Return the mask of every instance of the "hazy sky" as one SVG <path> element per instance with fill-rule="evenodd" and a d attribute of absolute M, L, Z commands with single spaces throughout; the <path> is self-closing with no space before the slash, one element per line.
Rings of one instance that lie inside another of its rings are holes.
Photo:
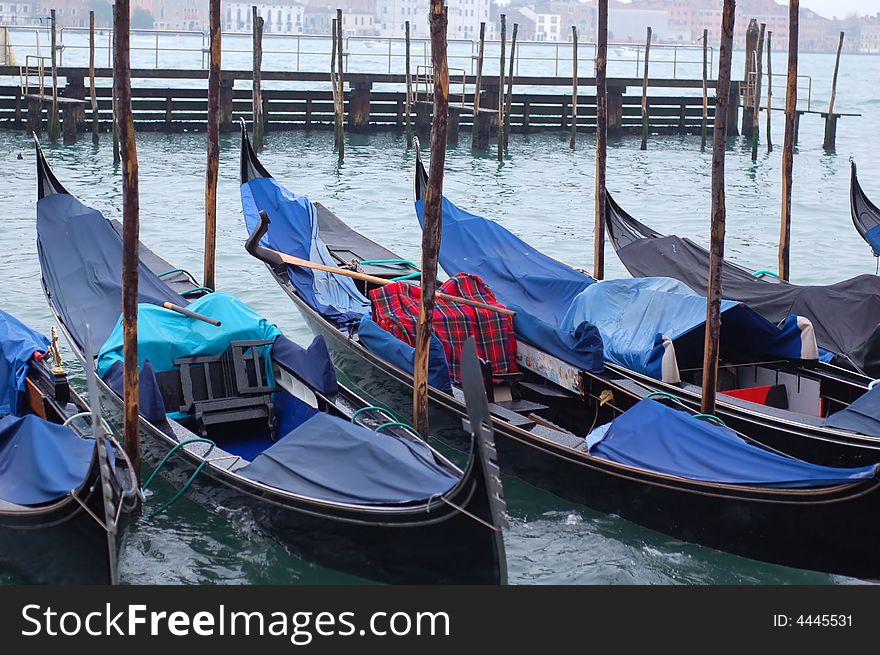
<path fill-rule="evenodd" d="M 810 9 L 823 16 L 831 18 L 834 17 L 843 18 L 852 13 L 856 13 L 860 15 L 875 14 L 880 11 L 880 1 L 876 0 L 801 0 L 801 7 Z"/>

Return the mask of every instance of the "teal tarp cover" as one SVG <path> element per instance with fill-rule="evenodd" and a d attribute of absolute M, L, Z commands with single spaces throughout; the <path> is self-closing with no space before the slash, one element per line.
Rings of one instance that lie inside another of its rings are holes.
<path fill-rule="evenodd" d="M 145 360 L 149 360 L 157 373 L 174 370 L 174 359 L 202 356 L 219 356 L 227 349 L 231 341 L 242 340 L 274 340 L 282 333 L 277 327 L 232 295 L 216 291 L 188 304 L 187 309 L 221 321 L 219 327 L 152 304 L 140 304 L 138 311 L 138 344 L 139 366 L 143 367 Z M 98 355 L 98 372 L 103 378 L 114 362 L 123 360 L 123 331 L 120 317 L 110 336 L 101 348 Z"/>

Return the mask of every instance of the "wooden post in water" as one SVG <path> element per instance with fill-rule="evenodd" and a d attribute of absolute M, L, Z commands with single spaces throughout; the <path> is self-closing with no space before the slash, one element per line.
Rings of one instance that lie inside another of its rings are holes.
<path fill-rule="evenodd" d="M 504 126 L 504 80 L 506 33 L 506 14 L 500 14 L 501 26 L 500 60 L 499 77 L 498 101 L 497 118 L 497 158 L 499 162 L 503 162 Z"/>
<path fill-rule="evenodd" d="M 338 120 L 336 125 L 338 148 L 338 160 L 341 164 L 344 160 L 344 151 L 345 147 L 344 138 L 344 74 L 343 70 L 344 66 L 343 26 L 343 14 L 342 9 L 337 9 L 336 27 L 337 55 L 337 84 Z"/>
<path fill-rule="evenodd" d="M 204 264 L 204 286 L 212 290 L 216 289 L 215 270 L 216 238 L 216 212 L 220 149 L 219 144 L 220 121 L 221 49 L 220 0 L 209 0 L 210 50 L 208 81 L 207 148 L 206 182 L 205 193 L 205 241 Z"/>
<path fill-rule="evenodd" d="M 577 98 L 578 88 L 577 49 L 578 43 L 576 26 L 572 25 L 572 64 L 573 68 L 572 77 L 572 118 L 570 132 L 570 140 L 569 144 L 571 149 L 575 149 L 576 145 L 577 127 Z"/>
<path fill-rule="evenodd" d="M 407 19 L 405 22 L 405 64 L 406 86 L 405 121 L 405 132 L 407 149 L 412 146 L 412 125 L 411 120 L 412 92 L 412 84 L 410 54 L 410 23 Z"/>
<path fill-rule="evenodd" d="M 113 70 L 111 109 L 111 125 L 112 139 L 113 159 L 114 165 L 120 164 L 121 160 L 119 135 L 116 112 L 116 69 L 114 61 Z M 113 26 L 112 31 L 114 36 L 116 32 L 116 12 L 114 8 L 112 15 Z M 108 49 L 112 52 L 114 48 Z"/>
<path fill-rule="evenodd" d="M 756 59 L 755 82 L 753 92 L 753 122 L 752 149 L 751 158 L 753 162 L 757 160 L 757 155 L 759 136 L 760 103 L 762 90 L 762 77 L 763 47 L 766 24 L 761 22 L 759 38 L 756 49 Z"/>
<path fill-rule="evenodd" d="M 93 144 L 97 145 L 99 142 L 99 122 L 98 105 L 96 96 L 95 75 L 95 15 L 94 11 L 89 11 L 89 67 L 90 89 L 90 101 L 92 113 L 92 136 Z"/>
<path fill-rule="evenodd" d="M 604 277 L 605 225 L 606 203 L 606 160 L 608 121 L 607 60 L 608 10 L 608 0 L 597 0 L 597 38 L 596 61 L 597 115 L 596 149 L 595 200 L 594 244 L 594 278 L 601 281 Z"/>
<path fill-rule="evenodd" d="M 767 99 L 766 133 L 767 149 L 768 153 L 772 152 L 773 148 L 771 135 L 772 95 L 773 82 L 772 77 L 772 60 L 771 56 L 772 36 L 773 32 L 768 30 L 766 41 L 767 67 L 767 76 L 768 82 Z"/>
<path fill-rule="evenodd" d="M 52 91 L 51 103 L 48 121 L 48 133 L 51 140 L 56 142 L 61 132 L 58 111 L 58 104 L 57 100 L 58 94 L 57 61 L 57 48 L 56 44 L 57 34 L 56 11 L 53 7 L 50 12 L 51 42 Z"/>
<path fill-rule="evenodd" d="M 702 60 L 702 87 L 703 99 L 701 129 L 701 152 L 705 152 L 707 137 L 708 107 L 708 58 L 707 54 L 708 30 L 704 28 L 703 33 Z"/>
<path fill-rule="evenodd" d="M 825 118 L 825 127 L 823 148 L 827 150 L 832 150 L 835 148 L 837 115 L 833 113 L 836 96 L 836 88 L 838 76 L 841 53 L 844 40 L 844 32 L 840 31 L 838 47 L 837 47 L 835 64 L 832 81 L 831 96 L 830 98 L 828 112 Z"/>
<path fill-rule="evenodd" d="M 258 13 L 258 9 L 255 4 L 252 8 L 252 34 L 253 68 L 252 110 L 253 120 L 253 143 L 258 152 L 264 147 L 265 131 L 263 112 L 261 83 L 262 49 L 262 41 L 264 20 Z"/>
<path fill-rule="evenodd" d="M 441 206 L 444 166 L 447 138 L 449 78 L 447 55 L 447 11 L 443 0 L 431 0 L 430 26 L 432 47 L 432 62 L 434 74 L 433 117 L 431 136 L 431 156 L 424 207 L 424 221 L 422 242 L 421 304 L 416 336 L 413 399 L 413 424 L 417 432 L 427 439 L 429 434 L 428 409 L 428 364 L 430 344 L 432 335 L 438 261 L 441 238 Z"/>
<path fill-rule="evenodd" d="M 642 133 L 641 150 L 646 150 L 647 146 L 649 121 L 647 96 L 649 75 L 649 58 L 652 35 L 652 28 L 648 26 L 646 32 L 647 34 L 644 61 L 643 86 L 642 93 Z"/>
<path fill-rule="evenodd" d="M 510 131 L 510 118 L 512 99 L 513 80 L 515 69 L 515 64 L 516 44 L 518 28 L 518 24 L 514 22 L 511 41 L 511 45 L 507 86 L 506 100 L 504 112 L 504 148 L 507 150 Z"/>
<path fill-rule="evenodd" d="M 114 32 L 114 73 L 116 101 L 116 119 L 122 147 L 123 213 L 123 240 L 122 301 L 124 352 L 124 447 L 139 481 L 140 477 L 139 400 L 138 334 L 139 212 L 138 165 L 134 125 L 132 114 L 130 64 L 130 0 L 117 0 L 114 4 L 115 27 Z"/>
<path fill-rule="evenodd" d="M 723 8 L 719 57 L 719 69 L 716 90 L 716 107 L 714 120 L 712 166 L 711 238 L 703 369 L 701 413 L 714 414 L 717 385 L 718 363 L 721 323 L 722 271 L 726 222 L 725 178 L 725 155 L 730 87 L 732 48 L 735 17 L 735 0 L 724 0 Z"/>
<path fill-rule="evenodd" d="M 793 153 L 796 140 L 797 102 L 798 35 L 799 23 L 799 0 L 790 0 L 789 13 L 788 63 L 786 93 L 785 122 L 782 162 L 782 202 L 778 262 L 778 272 L 782 280 L 788 281 L 790 276 L 790 233 L 793 161 Z"/>
<path fill-rule="evenodd" d="M 743 82 L 747 91 L 751 86 L 749 82 L 755 69 L 755 54 L 757 47 L 759 32 L 757 20 L 753 18 L 750 21 L 746 31 L 745 52 L 745 66 Z M 752 115 L 753 109 L 753 104 L 751 96 L 746 93 L 742 104 L 743 110 L 742 115 L 741 134 L 746 137 L 751 138 L 754 123 Z"/>
<path fill-rule="evenodd" d="M 334 116 L 334 149 L 338 150 L 339 146 L 339 131 L 338 126 L 340 119 L 338 104 L 338 86 L 336 74 L 337 48 L 337 29 L 336 24 L 337 18 L 331 19 L 331 50 L 330 75 Z"/>
<path fill-rule="evenodd" d="M 480 98 L 484 52 L 486 23 L 481 21 L 480 28 L 480 39 L 479 43 L 473 107 L 472 144 L 472 148 L 476 148 L 480 147 L 479 133 L 480 113 Z"/>

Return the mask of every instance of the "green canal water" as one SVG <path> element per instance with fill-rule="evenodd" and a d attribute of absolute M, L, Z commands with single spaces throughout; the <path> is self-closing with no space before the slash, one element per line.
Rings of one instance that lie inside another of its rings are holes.
<path fill-rule="evenodd" d="M 505 538 L 512 583 L 717 584 L 760 583 L 848 583 L 852 580 L 758 563 L 675 540 L 619 519 L 574 506 L 508 476 L 504 483 L 513 523 Z M 804 116 L 794 165 L 792 269 L 795 281 L 824 284 L 875 270 L 876 262 L 849 222 L 849 156 L 858 160 L 862 184 L 870 196 L 880 199 L 880 137 L 878 133 L 880 57 L 850 56 L 843 61 L 836 107 L 863 115 L 840 119 L 836 154 L 821 150 L 822 122 L 818 116 Z M 571 264 L 592 268 L 594 139 L 581 134 L 576 151 L 568 149 L 567 134 L 514 135 L 504 164 L 462 145 L 448 150 L 445 192 L 463 208 L 492 217 L 539 248 Z M 165 515 L 133 525 L 120 566 L 124 583 L 334 583 L 358 581 L 301 560 L 261 532 L 246 513 L 229 511 L 206 498 L 183 498 Z M 337 165 L 330 132 L 271 133 L 261 160 L 287 187 L 324 203 L 359 231 L 416 260 L 420 235 L 412 207 L 411 182 L 414 156 L 400 135 L 347 136 L 345 164 Z M 699 137 L 652 137 L 647 152 L 640 151 L 637 136 L 610 140 L 607 183 L 619 204 L 660 231 L 689 235 L 705 245 L 709 230 L 710 153 L 700 153 Z M 205 142 L 203 133 L 139 135 L 142 240 L 166 258 L 200 275 L 202 263 Z M 29 140 L 20 133 L 0 130 L 0 307 L 46 332 L 52 323 L 40 289 L 35 243 L 34 151 Z M 757 163 L 750 162 L 750 144 L 736 137 L 727 152 L 728 257 L 755 268 L 775 268 L 780 200 L 782 113 L 773 112 L 775 152 L 768 154 L 762 139 Z M 233 134 L 222 137 L 218 213 L 218 288 L 235 293 L 300 342 L 311 337 L 286 296 L 243 248 L 244 228 L 238 190 L 238 136 Z M 75 146 L 46 145 L 46 153 L 60 180 L 84 202 L 117 219 L 121 214 L 121 170 L 113 165 L 108 137 L 96 148 L 86 139 Z M 802 56 L 801 72 L 813 76 L 813 103 L 825 103 L 834 61 L 825 55 Z M 609 245 L 606 258 L 609 277 L 627 275 Z M 155 504 L 169 496 L 173 488 L 162 482 L 148 502 Z M 0 569 L 0 582 L 18 582 L 15 572 Z M 81 371 L 74 371 L 77 387 L 84 388 Z"/>

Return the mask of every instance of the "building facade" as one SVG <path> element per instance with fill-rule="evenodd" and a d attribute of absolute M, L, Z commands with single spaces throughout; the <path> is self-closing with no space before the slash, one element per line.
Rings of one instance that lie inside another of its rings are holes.
<path fill-rule="evenodd" d="M 263 27 L 264 33 L 285 34 L 297 34 L 303 32 L 304 5 L 297 1 L 274 0 L 270 3 L 257 3 L 257 12 L 264 22 Z M 241 32 L 248 33 L 252 32 L 252 8 L 255 2 L 223 2 L 221 8 L 221 24 L 223 31 L 231 33 Z"/>
<path fill-rule="evenodd" d="M 12 1 L 4 0 L 0 0 L 0 25 L 30 25 L 35 23 L 38 19 L 36 12 L 36 2 L 23 0 Z"/>

